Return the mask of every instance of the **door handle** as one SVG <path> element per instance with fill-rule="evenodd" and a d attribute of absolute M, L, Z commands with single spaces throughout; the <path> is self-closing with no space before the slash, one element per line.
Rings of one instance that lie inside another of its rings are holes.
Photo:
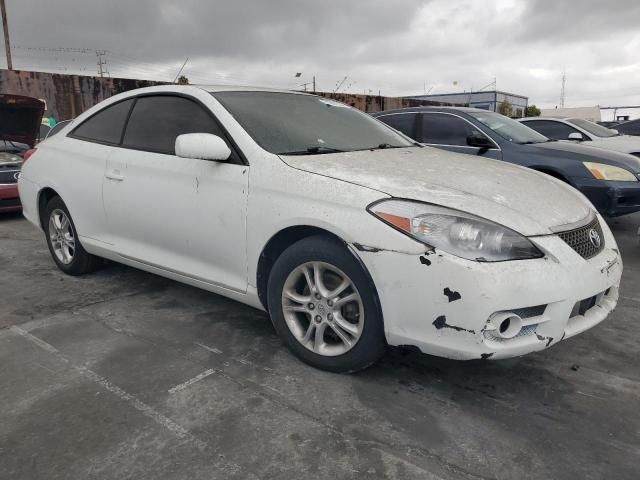
<path fill-rule="evenodd" d="M 113 169 L 111 170 L 110 170 L 105 173 L 105 177 L 108 179 L 116 181 L 123 181 L 124 177 L 118 169 Z"/>

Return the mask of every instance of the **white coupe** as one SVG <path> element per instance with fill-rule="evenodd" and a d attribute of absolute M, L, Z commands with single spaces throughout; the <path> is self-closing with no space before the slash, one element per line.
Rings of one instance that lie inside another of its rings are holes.
<path fill-rule="evenodd" d="M 585 197 L 570 187 L 541 173 L 505 163 L 419 146 L 382 123 L 344 104 L 308 94 L 251 88 L 179 86 L 161 86 L 121 93 L 91 108 L 28 154 L 18 184 L 26 218 L 43 231 L 54 261 L 62 271 L 76 276 L 97 269 L 105 258 L 184 282 L 268 311 L 281 340 L 301 359 L 319 368 L 341 372 L 360 370 L 377 360 L 388 345 L 411 345 L 426 353 L 456 359 L 499 359 L 541 350 L 588 329 L 603 320 L 616 305 L 622 268 L 621 257 L 609 228 Z"/>

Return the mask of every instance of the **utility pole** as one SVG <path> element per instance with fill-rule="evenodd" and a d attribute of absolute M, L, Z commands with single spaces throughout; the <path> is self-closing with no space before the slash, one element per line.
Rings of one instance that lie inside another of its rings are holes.
<path fill-rule="evenodd" d="M 7 66 L 8 70 L 13 70 L 12 63 L 11 54 L 11 50 L 9 37 L 8 24 L 5 4 L 5 0 L 0 0 L 0 7 L 2 18 L 3 29 L 4 35 L 5 49 L 7 62 Z"/>
<path fill-rule="evenodd" d="M 177 74 L 173 82 L 174 84 L 178 82 L 180 75 L 185 67 L 189 59 L 189 57 L 188 56 L 180 69 Z"/>
<path fill-rule="evenodd" d="M 102 67 L 106 67 L 107 63 L 106 58 L 103 57 L 105 57 L 107 52 L 104 50 L 97 50 L 96 55 L 98 59 L 97 64 L 98 71 L 98 75 L 102 78 L 106 75 L 107 76 L 109 76 L 109 72 L 104 68 Z"/>
<path fill-rule="evenodd" d="M 338 91 L 342 86 L 348 78 L 348 76 L 346 76 L 342 79 L 343 80 L 338 82 L 336 87 L 332 93 L 337 93 Z"/>
<path fill-rule="evenodd" d="M 560 99 L 560 108 L 564 108 L 565 104 L 565 92 L 566 76 L 566 72 L 563 72 Z"/>
<path fill-rule="evenodd" d="M 316 79 L 314 74 L 313 79 L 313 92 L 315 95 L 316 91 Z"/>

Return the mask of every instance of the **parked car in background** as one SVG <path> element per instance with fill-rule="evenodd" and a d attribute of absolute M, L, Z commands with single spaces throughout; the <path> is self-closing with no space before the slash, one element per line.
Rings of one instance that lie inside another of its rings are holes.
<path fill-rule="evenodd" d="M 44 103 L 37 99 L 16 95 L 0 94 L 0 212 L 18 211 L 22 209 L 17 187 L 17 183 L 24 158 L 28 154 L 29 148 L 35 144 L 38 138 L 40 122 L 44 111 Z"/>
<path fill-rule="evenodd" d="M 59 134 L 41 143 L 24 167 L 19 182 L 25 217 L 44 232 L 53 260 L 62 271 L 76 276 L 94 270 L 107 258 L 215 292 L 267 311 L 281 339 L 297 356 L 316 367 L 343 372 L 365 368 L 381 356 L 387 345 L 414 345 L 424 352 L 456 359 L 505 358 L 541 350 L 595 326 L 616 307 L 622 264 L 616 242 L 605 222 L 580 192 L 537 172 L 512 165 L 421 146 L 369 116 L 342 103 L 303 93 L 234 87 L 166 86 L 121 93 L 90 109 Z"/>
<path fill-rule="evenodd" d="M 22 210 L 17 188 L 17 182 L 20 174 L 20 170 L 23 162 L 22 156 L 18 153 L 14 153 L 5 151 L 0 151 L 0 213 Z"/>
<path fill-rule="evenodd" d="M 421 107 L 374 113 L 373 116 L 421 143 L 443 149 L 480 157 L 497 159 L 538 170 L 566 182 L 579 190 L 588 197 L 598 210 L 607 215 L 613 216 L 640 211 L 640 159 L 633 156 L 566 142 L 553 141 L 520 123 L 497 113 L 471 108 L 441 107 Z"/>
<path fill-rule="evenodd" d="M 558 140 L 569 140 L 579 142 L 588 142 L 590 146 L 618 152 L 631 154 L 640 157 L 640 139 L 625 135 L 621 135 L 617 130 L 612 130 L 596 124 L 587 120 L 574 118 L 562 119 L 543 117 L 527 117 L 529 118 L 519 119 L 519 121 L 531 128 L 551 139 Z"/>
<path fill-rule="evenodd" d="M 621 123 L 615 127 L 620 134 L 627 135 L 636 136 L 640 136 L 640 119 L 636 119 Z"/>
<path fill-rule="evenodd" d="M 610 129 L 616 129 L 617 125 L 619 125 L 623 122 L 617 121 L 597 121 L 596 124 L 604 127 Z"/>

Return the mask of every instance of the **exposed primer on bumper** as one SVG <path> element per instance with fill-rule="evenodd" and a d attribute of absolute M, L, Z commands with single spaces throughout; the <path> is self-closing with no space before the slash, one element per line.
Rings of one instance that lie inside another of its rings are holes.
<path fill-rule="evenodd" d="M 612 234 L 607 230 L 604 237 L 608 248 L 589 260 L 583 259 L 558 237 L 554 235 L 531 238 L 548 255 L 544 259 L 483 263 L 464 260 L 440 251 L 419 255 L 382 250 L 354 249 L 372 276 L 377 287 L 384 316 L 386 337 L 389 345 L 412 345 L 426 353 L 454 359 L 497 359 L 513 357 L 544 349 L 597 325 L 616 307 L 622 264 Z M 516 312 L 523 315 L 523 328 L 516 337 L 505 339 L 491 331 L 490 318 L 499 312 Z M 573 315 L 577 303 L 593 298 L 594 303 L 587 311 Z"/>

